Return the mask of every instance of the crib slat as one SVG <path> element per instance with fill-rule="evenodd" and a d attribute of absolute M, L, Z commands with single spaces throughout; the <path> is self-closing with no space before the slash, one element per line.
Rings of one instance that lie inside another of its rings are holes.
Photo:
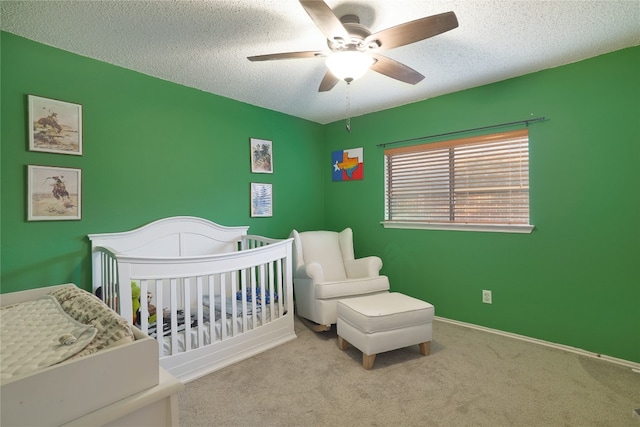
<path fill-rule="evenodd" d="M 177 353 L 178 339 L 178 330 L 177 332 L 178 324 L 177 320 L 178 312 L 177 289 L 177 279 L 173 278 L 170 281 L 170 313 L 171 331 L 170 335 L 171 343 L 171 353 L 172 355 Z"/>
<path fill-rule="evenodd" d="M 240 273 L 240 280 L 239 287 L 237 282 L 232 283 L 232 290 L 240 290 L 241 292 L 242 323 L 242 331 L 246 330 L 246 313 L 247 309 L 246 290 L 247 286 L 246 279 L 246 269 L 243 269 Z M 237 313 L 237 309 L 236 298 L 235 292 L 234 291 L 231 299 L 232 303 L 232 322 L 233 336 L 236 336 L 239 332 Z"/>
<path fill-rule="evenodd" d="M 110 277 L 109 278 L 110 272 L 109 265 L 107 256 L 108 255 L 101 251 L 100 255 L 101 275 L 102 275 L 101 280 L 102 290 L 101 288 L 102 295 L 102 299 L 110 308 L 114 308 L 110 302 L 109 297 L 109 286 L 111 282 Z"/>
<path fill-rule="evenodd" d="M 275 309 L 276 305 L 275 296 L 277 293 L 273 291 L 275 286 L 274 277 L 274 262 L 268 263 L 268 277 L 269 289 L 268 287 L 270 306 L 269 304 L 270 316 L 271 321 L 276 320 L 276 311 Z"/>
<path fill-rule="evenodd" d="M 277 292 L 279 296 L 278 303 L 279 313 L 280 317 L 284 315 L 284 300 L 287 296 L 283 293 L 283 283 L 282 279 L 283 279 L 285 273 L 283 269 L 283 260 L 281 259 L 276 260 L 278 273 L 276 277 Z"/>
<path fill-rule="evenodd" d="M 156 300 L 157 313 L 156 322 L 156 339 L 158 343 L 160 358 L 163 354 L 164 344 L 164 309 L 163 290 L 162 283 L 159 285 L 157 280 L 151 280 L 152 283 L 155 290 Z"/>
<path fill-rule="evenodd" d="M 114 261 L 112 257 L 105 253 L 102 253 L 103 260 L 105 267 L 105 280 L 102 291 L 103 291 L 103 298 L 112 309 L 120 311 L 117 305 L 117 298 L 115 298 L 115 291 L 114 286 L 115 282 L 114 277 Z"/>
<path fill-rule="evenodd" d="M 191 321 L 191 278 L 182 278 L 183 297 L 183 301 L 181 305 L 184 310 L 184 320 L 185 324 L 184 337 L 184 341 L 185 351 L 188 351 L 192 349 Z"/>
<path fill-rule="evenodd" d="M 140 290 L 140 320 L 139 318 L 140 325 L 140 329 L 146 334 L 148 334 L 149 321 L 148 302 L 147 300 L 148 288 L 147 280 L 140 280 L 139 284 Z"/>
<path fill-rule="evenodd" d="M 203 276 L 198 276 L 196 279 L 196 298 L 197 320 L 197 346 L 200 347 L 205 345 L 204 334 L 204 317 L 203 313 L 204 309 L 203 296 Z"/>
<path fill-rule="evenodd" d="M 220 299 L 221 315 L 220 319 L 221 325 L 221 340 L 225 340 L 227 337 L 226 318 L 227 320 L 226 287 L 226 275 L 220 275 Z M 236 284 L 235 283 L 235 277 L 234 272 L 231 272 L 231 277 L 230 277 L 232 285 Z"/>
<path fill-rule="evenodd" d="M 254 328 L 256 326 L 257 318 L 257 289 L 256 282 L 257 278 L 256 274 L 256 267 L 252 267 L 248 270 L 250 271 L 249 288 L 251 299 L 250 303 L 251 305 L 251 320 L 252 320 L 251 324 Z M 243 330 L 245 331 L 247 330 L 246 325 Z"/>
<path fill-rule="evenodd" d="M 209 315 L 210 319 L 209 326 L 209 330 L 210 342 L 212 343 L 216 341 L 216 334 L 215 327 L 216 323 L 215 304 L 214 279 L 214 275 L 210 275 L 209 278 Z"/>
<path fill-rule="evenodd" d="M 109 290 L 108 289 L 109 285 L 111 282 L 109 275 L 110 271 L 108 267 L 109 267 L 107 255 L 103 251 L 100 254 L 100 261 L 102 278 L 102 299 L 109 307 L 113 308 L 109 301 L 108 294 Z"/>
<path fill-rule="evenodd" d="M 110 302 L 114 310 L 121 313 L 121 307 L 117 280 L 118 276 L 118 269 L 117 260 L 111 256 L 107 254 L 107 263 L 109 264 L 110 278 L 109 282 L 110 294 Z"/>
<path fill-rule="evenodd" d="M 254 328 L 258 326 L 257 320 L 261 318 L 260 325 L 265 325 L 266 309 L 266 290 L 269 286 L 268 282 L 266 282 L 266 278 L 265 269 L 267 266 L 266 264 L 262 264 L 257 268 L 259 269 L 260 297 L 260 316 L 254 319 Z"/>

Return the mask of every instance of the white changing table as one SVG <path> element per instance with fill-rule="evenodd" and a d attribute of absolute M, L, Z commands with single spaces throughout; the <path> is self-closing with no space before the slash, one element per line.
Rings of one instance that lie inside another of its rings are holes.
<path fill-rule="evenodd" d="M 157 386 L 133 395 L 97 410 L 63 425 L 65 427 L 107 426 L 130 427 L 152 426 L 157 427 L 179 427 L 179 412 L 177 394 L 184 388 L 183 384 L 165 370 L 160 368 L 159 382 Z"/>
<path fill-rule="evenodd" d="M 0 385 L 0 425 L 5 426 L 124 426 L 144 427 L 149 426 L 179 426 L 177 395 L 184 385 L 159 366 L 157 342 L 133 326 L 134 342 L 102 350 L 79 359 L 62 362 Z M 0 307 L 35 299 L 69 284 L 31 289 L 0 295 Z M 145 361 L 142 363 L 130 363 L 133 361 Z"/>

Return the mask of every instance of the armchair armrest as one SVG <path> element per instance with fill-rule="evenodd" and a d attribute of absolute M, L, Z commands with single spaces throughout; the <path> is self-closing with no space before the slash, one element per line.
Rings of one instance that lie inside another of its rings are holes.
<path fill-rule="evenodd" d="M 314 262 L 310 262 L 312 263 L 304 264 L 299 266 L 294 273 L 294 278 L 313 280 L 311 281 L 315 283 L 319 283 L 324 282 L 324 274 L 321 264 Z"/>
<path fill-rule="evenodd" d="M 379 272 L 382 267 L 382 259 L 376 256 L 370 256 L 348 261 L 345 262 L 345 268 L 348 278 L 372 277 L 379 276 Z"/>

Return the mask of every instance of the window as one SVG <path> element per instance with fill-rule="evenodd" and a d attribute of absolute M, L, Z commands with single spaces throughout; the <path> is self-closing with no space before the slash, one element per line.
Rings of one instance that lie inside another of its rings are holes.
<path fill-rule="evenodd" d="M 398 228 L 415 228 L 518 232 L 530 233 L 533 228 L 529 223 L 529 174 L 528 129 L 489 135 L 396 148 L 385 149 L 385 227 Z"/>

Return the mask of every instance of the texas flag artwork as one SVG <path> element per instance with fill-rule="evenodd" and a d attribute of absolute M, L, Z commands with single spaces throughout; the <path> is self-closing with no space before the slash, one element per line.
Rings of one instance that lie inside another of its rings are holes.
<path fill-rule="evenodd" d="M 363 159 L 363 147 L 350 149 L 340 150 L 332 152 L 332 177 L 333 181 L 340 181 L 363 180 L 363 170 L 364 166 Z"/>

